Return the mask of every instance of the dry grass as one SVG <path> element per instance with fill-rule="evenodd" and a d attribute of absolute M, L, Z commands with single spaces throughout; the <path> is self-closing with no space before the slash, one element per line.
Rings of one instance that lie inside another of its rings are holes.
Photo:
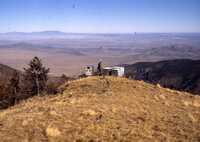
<path fill-rule="evenodd" d="M 33 142 L 47 141 L 56 142 L 91 141 L 166 141 L 170 142 L 177 141 L 200 141 L 200 97 L 191 95 L 187 93 L 166 89 L 159 86 L 155 86 L 139 81 L 132 81 L 122 78 L 107 77 L 104 79 L 97 77 L 83 79 L 74 81 L 63 86 L 66 90 L 62 95 L 39 97 L 35 97 L 9 109 L 0 112 L 0 133 L 1 141 L 6 142 L 14 141 Z"/>

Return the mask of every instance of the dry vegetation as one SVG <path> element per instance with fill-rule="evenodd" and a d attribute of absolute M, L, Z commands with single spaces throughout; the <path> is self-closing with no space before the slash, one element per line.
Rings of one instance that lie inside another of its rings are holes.
<path fill-rule="evenodd" d="M 92 141 L 165 141 L 171 142 L 176 141 L 189 141 L 196 142 L 200 141 L 200 97 L 185 93 L 163 88 L 158 85 L 156 86 L 145 83 L 141 81 L 133 81 L 122 78 L 106 77 L 105 79 L 97 77 L 87 78 L 73 81 L 62 86 L 65 90 L 62 94 L 54 96 L 36 97 L 23 102 L 9 109 L 0 112 L 0 133 L 1 141 L 6 142 L 15 141 L 32 142 L 49 141 L 53 142 Z"/>

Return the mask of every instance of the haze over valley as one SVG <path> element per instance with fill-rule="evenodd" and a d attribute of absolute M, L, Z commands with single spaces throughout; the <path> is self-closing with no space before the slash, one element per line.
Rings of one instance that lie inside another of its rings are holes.
<path fill-rule="evenodd" d="M 69 75 L 77 75 L 81 73 L 85 65 L 96 65 L 99 60 L 103 60 L 104 65 L 132 64 L 137 62 L 146 61 L 156 61 L 178 59 L 186 58 L 191 59 L 200 59 L 200 34 L 196 33 L 144 33 L 122 34 L 79 34 L 67 33 L 56 31 L 42 31 L 44 32 L 22 33 L 18 32 L 6 33 L 0 33 L 0 62 L 17 69 L 22 70 L 33 57 L 36 56 L 40 57 L 49 68 L 51 68 L 51 74 L 56 75 L 66 74 Z"/>

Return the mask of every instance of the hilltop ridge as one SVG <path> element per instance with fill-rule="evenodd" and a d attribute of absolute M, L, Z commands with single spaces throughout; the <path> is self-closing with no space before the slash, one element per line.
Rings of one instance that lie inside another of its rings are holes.
<path fill-rule="evenodd" d="M 129 80 L 124 78 L 110 77 L 103 78 L 101 77 L 91 77 L 68 82 L 60 88 L 64 90 L 64 93 L 52 96 L 34 97 L 4 111 L 0 111 L 0 133 L 1 141 L 55 141 L 63 142 L 70 141 L 140 141 L 191 141 L 196 142 L 200 140 L 200 97 L 187 93 L 163 88 L 158 85 L 153 85 L 140 81 Z"/>

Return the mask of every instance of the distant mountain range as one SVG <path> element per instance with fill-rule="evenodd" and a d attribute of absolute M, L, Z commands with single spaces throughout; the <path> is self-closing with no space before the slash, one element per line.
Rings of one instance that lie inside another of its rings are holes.
<path fill-rule="evenodd" d="M 59 31 L 42 31 L 40 32 L 14 32 L 0 33 L 0 35 L 66 35 L 67 33 Z"/>
<path fill-rule="evenodd" d="M 118 40 L 126 39 L 133 40 L 133 38 L 137 37 L 137 41 L 139 38 L 139 40 L 144 39 L 145 42 L 147 38 L 148 39 L 152 40 L 153 39 L 161 39 L 159 38 L 166 39 L 174 39 L 178 40 L 188 38 L 194 38 L 192 39 L 198 38 L 200 37 L 200 33 L 75 33 L 65 32 L 53 30 L 49 30 L 49 31 L 27 32 L 12 32 L 0 33 L 0 38 L 4 37 L 27 36 L 31 37 L 32 36 L 42 37 L 47 36 L 59 36 L 76 36 L 88 36 L 92 38 L 93 38 L 96 36 L 106 38 L 104 37 L 114 38 Z"/>
<path fill-rule="evenodd" d="M 79 38 L 88 37 L 93 38 L 98 35 L 98 36 L 102 37 L 101 36 L 105 37 L 106 36 L 112 36 L 114 35 L 115 36 L 119 34 L 100 34 L 90 33 L 92 34 L 86 33 L 70 33 L 58 31 L 40 31 L 38 32 L 14 32 L 0 33 L 0 39 L 7 40 L 25 40 L 30 39 L 28 40 L 35 39 L 41 39 L 58 38 Z"/>
<path fill-rule="evenodd" d="M 107 33 L 109 34 L 104 33 L 106 34 L 102 33 L 72 33 L 68 32 L 56 31 L 41 31 L 37 32 L 12 32 L 0 33 L 0 36 L 60 36 L 75 35 L 94 35 L 92 36 L 97 35 L 109 36 L 124 35 L 131 35 L 129 34 L 111 34 Z"/>

